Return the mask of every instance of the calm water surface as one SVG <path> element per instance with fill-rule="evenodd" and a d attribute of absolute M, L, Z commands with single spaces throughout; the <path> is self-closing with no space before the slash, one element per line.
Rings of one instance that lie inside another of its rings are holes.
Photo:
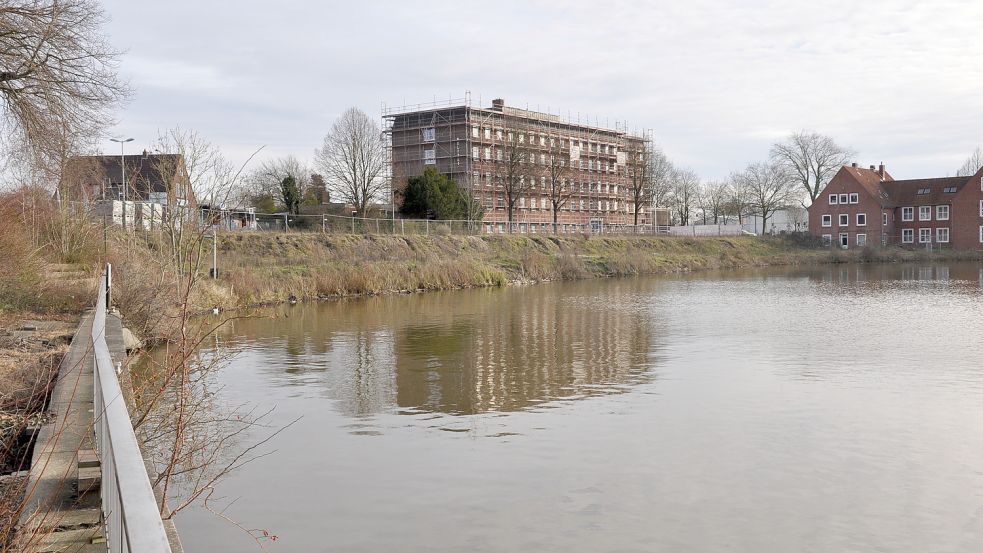
<path fill-rule="evenodd" d="M 263 311 L 263 317 L 238 321 L 217 343 L 241 348 L 233 363 L 218 375 L 222 400 L 275 408 L 275 423 L 304 417 L 275 440 L 276 453 L 245 466 L 223 482 L 218 492 L 233 502 L 227 513 L 249 528 L 267 528 L 280 537 L 268 550 L 288 552 L 459 552 L 568 551 L 597 552 L 983 551 L 983 271 L 979 264 L 943 266 L 879 266 L 710 274 L 689 278 L 607 280 L 319 303 Z M 256 546 L 238 530 L 200 508 L 185 511 L 177 521 L 188 551 L 244 551 Z"/>

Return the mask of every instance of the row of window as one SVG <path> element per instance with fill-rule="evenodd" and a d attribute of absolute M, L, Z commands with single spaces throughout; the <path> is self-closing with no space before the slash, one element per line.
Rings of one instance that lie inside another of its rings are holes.
<path fill-rule="evenodd" d="M 548 145 L 552 147 L 556 146 L 559 139 L 560 148 L 583 148 L 590 152 L 616 156 L 618 150 L 617 145 L 593 142 L 572 138 L 560 138 L 539 134 L 528 133 L 528 143 L 533 146 L 537 143 L 542 146 Z M 526 143 L 526 133 L 518 133 L 517 138 L 510 130 L 506 135 L 502 129 L 494 129 L 487 127 L 481 128 L 472 125 L 472 138 L 481 138 L 482 131 L 485 139 L 491 140 L 493 135 L 495 140 L 503 140 L 507 135 L 509 143 L 516 139 L 519 144 Z M 435 134 L 433 128 L 423 129 L 423 141 L 433 141 Z"/>
<path fill-rule="evenodd" d="M 858 213 L 856 216 L 856 226 L 867 226 L 867 215 L 864 213 Z M 849 226 L 849 214 L 839 214 L 838 218 L 840 227 L 844 227 Z M 832 215 L 826 214 L 822 216 L 821 223 L 823 227 L 832 227 Z"/>
<path fill-rule="evenodd" d="M 934 242 L 940 244 L 946 244 L 950 242 L 950 229 L 946 227 L 934 229 Z M 918 243 L 925 244 L 933 243 L 933 228 L 918 228 Z M 911 244 L 915 243 L 915 229 L 907 228 L 901 230 L 901 242 L 904 244 Z M 849 246 L 849 233 L 839 233 L 840 246 Z M 856 246 L 862 246 L 866 245 L 866 234 L 856 234 Z M 823 234 L 822 239 L 825 245 L 831 245 L 832 234 Z M 983 224 L 979 228 L 979 242 L 983 244 Z"/>
<path fill-rule="evenodd" d="M 950 205 L 940 205 L 935 207 L 935 219 L 941 221 L 949 220 L 950 216 Z M 932 206 L 919 206 L 919 221 L 932 221 Z M 901 207 L 901 217 L 902 221 L 914 221 L 914 207 Z M 981 202 L 981 215 L 983 215 L 983 202 Z"/>
<path fill-rule="evenodd" d="M 572 199 L 560 207 L 560 211 L 594 211 L 634 213 L 632 206 L 622 202 L 620 211 L 618 201 L 591 201 Z M 526 198 L 519 198 L 516 208 L 526 210 L 552 210 L 552 204 L 548 198 L 530 198 L 527 206 Z M 486 196 L 481 203 L 487 209 L 495 208 L 504 209 L 506 205 L 505 196 Z M 643 209 L 638 213 L 644 213 Z"/>
<path fill-rule="evenodd" d="M 852 193 L 848 194 L 829 194 L 829 205 L 846 204 L 855 204 L 859 203 L 859 193 Z"/>
<path fill-rule="evenodd" d="M 935 243 L 948 243 L 950 239 L 950 232 L 949 228 L 935 228 Z M 918 228 L 918 243 L 932 243 L 933 229 L 929 228 Z M 902 229 L 901 242 L 907 244 L 914 243 L 914 229 Z"/>
<path fill-rule="evenodd" d="M 574 168 L 607 172 L 616 172 L 618 167 L 616 163 L 612 163 L 608 161 L 596 160 L 591 159 L 587 160 L 579 159 L 581 160 L 572 160 L 568 163 Z M 472 158 L 475 162 L 483 159 L 486 161 L 505 161 L 505 151 L 500 148 L 485 147 L 483 150 L 484 156 L 481 156 L 481 149 L 475 145 L 472 149 Z M 522 161 L 530 163 L 534 165 L 537 164 L 537 157 L 535 153 L 529 153 L 524 155 Z M 547 154 L 541 152 L 538 156 L 538 163 L 542 165 L 547 165 Z M 567 166 L 567 160 L 565 154 L 559 161 L 559 165 L 563 167 Z"/>
<path fill-rule="evenodd" d="M 593 192 L 618 195 L 620 191 L 627 191 L 628 189 L 620 187 L 616 184 L 604 183 L 599 183 L 577 182 L 564 179 L 560 183 L 560 187 L 561 191 L 565 191 L 570 186 L 574 192 L 579 191 L 584 193 Z M 483 180 L 487 186 L 492 186 L 497 183 L 498 186 L 503 186 L 504 180 L 503 176 L 490 173 L 485 173 L 483 178 L 481 173 L 474 172 L 472 176 L 473 183 L 478 184 Z M 545 189 L 547 185 L 547 176 L 539 176 L 538 183 Z M 534 177 L 530 177 L 530 187 L 535 190 L 537 186 L 537 179 Z M 526 180 L 526 176 L 520 177 L 520 186 L 525 186 Z"/>

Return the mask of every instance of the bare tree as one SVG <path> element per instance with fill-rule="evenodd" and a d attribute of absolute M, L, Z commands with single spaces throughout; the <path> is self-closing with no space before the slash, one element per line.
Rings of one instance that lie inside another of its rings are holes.
<path fill-rule="evenodd" d="M 668 207 L 669 202 L 672 192 L 675 169 L 672 163 L 660 148 L 654 147 L 648 154 L 648 181 L 650 189 L 647 195 L 653 207 Z"/>
<path fill-rule="evenodd" d="M 152 148 L 156 153 L 180 155 L 183 162 L 181 170 L 185 172 L 189 189 L 199 201 L 215 205 L 219 205 L 227 201 L 233 192 L 229 187 L 224 185 L 232 168 L 219 149 L 196 132 L 185 130 L 177 127 L 160 133 Z M 173 174 L 174 168 L 160 166 L 157 170 L 163 173 L 168 172 Z"/>
<path fill-rule="evenodd" d="M 789 136 L 785 141 L 773 144 L 770 151 L 771 160 L 797 179 L 808 195 L 810 202 L 814 201 L 834 174 L 856 154 L 853 150 L 839 146 L 831 137 L 814 132 L 800 131 Z"/>
<path fill-rule="evenodd" d="M 720 223 L 726 212 L 728 195 L 727 194 L 727 182 L 710 180 L 702 183 L 699 188 L 697 202 L 702 214 L 703 224 L 711 223 L 716 224 Z"/>
<path fill-rule="evenodd" d="M 506 119 L 503 123 L 503 149 L 501 162 L 503 166 L 501 173 L 503 181 L 503 190 L 505 197 L 509 233 L 513 232 L 514 211 L 519 199 L 527 194 L 534 187 L 535 177 L 533 167 L 535 160 L 534 153 L 528 148 L 523 129 L 511 125 Z M 529 142 L 533 141 L 530 135 Z"/>
<path fill-rule="evenodd" d="M 676 221 L 683 226 L 691 224 L 691 211 L 696 201 L 700 180 L 697 174 L 691 170 L 687 169 L 677 169 L 672 172 L 671 177 L 672 186 L 669 199 L 669 202 L 674 211 Z"/>
<path fill-rule="evenodd" d="M 644 207 L 651 203 L 651 195 L 653 191 L 651 181 L 652 155 L 647 142 L 638 142 L 632 141 L 627 148 L 625 154 L 625 170 L 628 181 L 628 191 L 633 210 L 633 225 L 637 228 L 639 221 L 639 216 Z"/>
<path fill-rule="evenodd" d="M 977 147 L 975 150 L 958 170 L 956 174 L 958 176 L 974 176 L 983 166 L 983 147 Z"/>
<path fill-rule="evenodd" d="M 269 195 L 274 198 L 281 198 L 287 211 L 296 211 L 295 200 L 302 198 L 311 190 L 312 182 L 312 174 L 308 166 L 293 155 L 266 160 L 250 174 L 248 187 L 251 197 Z"/>
<path fill-rule="evenodd" d="M 558 214 L 569 201 L 573 193 L 573 186 L 565 180 L 570 171 L 570 165 L 569 154 L 563 151 L 561 140 L 557 138 L 551 138 L 549 147 L 546 157 L 545 175 L 547 180 L 547 192 L 550 200 L 554 233 L 558 233 Z"/>
<path fill-rule="evenodd" d="M 726 184 L 726 195 L 727 211 L 737 216 L 739 224 L 743 225 L 745 218 L 749 215 L 752 208 L 752 201 L 750 189 L 747 185 L 746 180 L 742 178 L 742 174 L 738 172 L 730 175 Z"/>
<path fill-rule="evenodd" d="M 762 234 L 767 228 L 768 218 L 776 211 L 786 208 L 794 202 L 797 192 L 797 183 L 795 177 L 788 172 L 784 166 L 778 163 L 752 163 L 741 173 L 736 176 L 740 182 L 740 186 L 745 187 L 750 200 L 749 202 L 756 214 L 762 218 Z"/>
<path fill-rule="evenodd" d="M 0 6 L 0 96 L 3 106 L 0 118 L 11 134 L 20 136 L 34 163 L 58 170 L 70 154 L 89 144 L 112 122 L 111 111 L 127 94 L 127 89 L 116 75 L 118 52 L 113 49 L 103 35 L 104 13 L 99 2 L 92 0 L 5 0 Z"/>
<path fill-rule="evenodd" d="M 365 214 L 367 208 L 371 201 L 378 199 L 386 187 L 385 179 L 380 178 L 386 162 L 384 146 L 380 129 L 376 123 L 358 108 L 351 107 L 333 124 L 329 133 L 325 137 L 322 147 L 315 150 L 315 162 L 326 180 L 327 187 L 334 196 L 355 206 L 359 213 Z"/>

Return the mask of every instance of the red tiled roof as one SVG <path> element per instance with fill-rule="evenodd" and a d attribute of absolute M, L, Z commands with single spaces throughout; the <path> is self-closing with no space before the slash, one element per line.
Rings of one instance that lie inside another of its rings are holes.
<path fill-rule="evenodd" d="M 956 192 L 960 191 L 965 184 L 971 179 L 967 176 L 962 177 L 951 177 L 903 180 L 884 183 L 893 205 L 900 206 L 937 205 L 951 203 L 951 199 L 954 194 L 943 192 L 947 188 L 954 188 Z M 918 194 L 919 190 L 928 190 L 927 194 Z"/>
<path fill-rule="evenodd" d="M 857 167 L 848 166 L 844 166 L 843 169 L 853 176 L 868 192 L 873 197 L 879 200 L 882 204 L 886 205 L 890 203 L 890 195 L 884 187 L 892 181 L 893 177 L 885 171 L 884 181 L 882 182 L 880 174 L 876 171 Z"/>

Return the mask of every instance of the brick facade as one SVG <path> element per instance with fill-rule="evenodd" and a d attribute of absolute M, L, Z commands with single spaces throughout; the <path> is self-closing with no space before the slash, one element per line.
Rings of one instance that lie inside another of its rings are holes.
<path fill-rule="evenodd" d="M 635 222 L 626 164 L 627 151 L 645 151 L 645 139 L 619 130 L 606 129 L 566 121 L 554 115 L 508 107 L 500 100 L 494 100 L 492 108 L 480 108 L 467 105 L 385 114 L 391 149 L 391 168 L 394 188 L 399 191 L 410 177 L 422 174 L 429 166 L 455 179 L 459 186 L 471 193 L 484 209 L 484 224 L 486 232 L 503 232 L 507 216 L 503 187 L 504 155 L 510 135 L 519 140 L 531 159 L 526 172 L 538 183 L 519 199 L 514 216 L 517 232 L 551 232 L 552 214 L 550 199 L 545 182 L 547 178 L 546 161 L 551 152 L 559 151 L 569 168 L 564 176 L 564 186 L 572 188 L 573 194 L 558 214 L 559 232 L 581 232 L 606 226 L 630 225 Z M 639 213 L 639 225 L 651 224 L 651 207 L 646 205 Z"/>
<path fill-rule="evenodd" d="M 983 170 L 971 177 L 953 177 L 906 180 L 895 180 L 883 167 L 864 169 L 855 165 L 842 167 L 809 208 L 809 223 L 810 233 L 840 247 L 851 248 L 868 245 L 899 245 L 903 247 L 948 248 L 967 250 L 983 250 Z"/>

